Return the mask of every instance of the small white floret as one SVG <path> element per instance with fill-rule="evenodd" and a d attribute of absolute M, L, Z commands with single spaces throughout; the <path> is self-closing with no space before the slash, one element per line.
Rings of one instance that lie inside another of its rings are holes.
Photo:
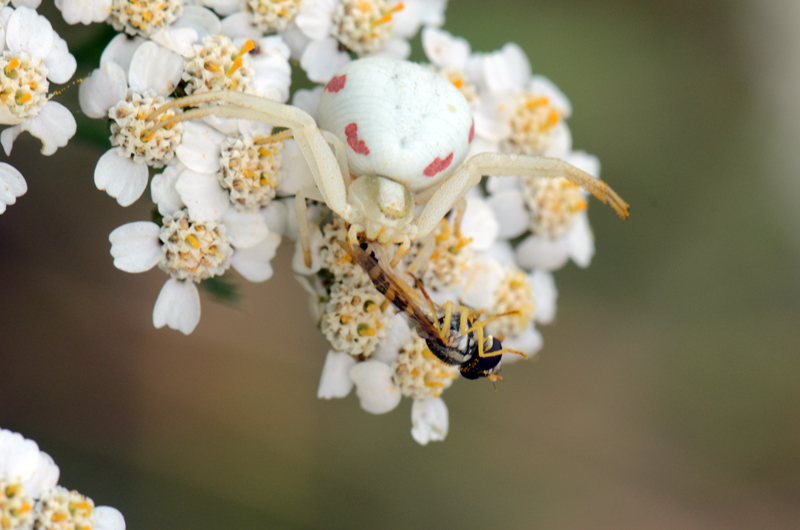
<path fill-rule="evenodd" d="M 79 101 L 81 109 L 86 115 L 92 118 L 104 118 L 108 116 L 108 110 L 126 97 L 128 87 L 125 72 L 117 63 L 110 61 L 99 68 L 94 70 L 91 75 L 85 78 L 79 87 Z"/>
<path fill-rule="evenodd" d="M 262 216 L 257 212 L 240 212 L 233 208 L 229 208 L 222 217 L 222 222 L 226 227 L 228 236 L 231 240 L 233 245 L 236 249 L 246 249 L 254 246 L 263 240 L 269 234 L 269 230 Z"/>
<path fill-rule="evenodd" d="M 94 180 L 96 187 L 100 190 L 105 190 L 109 196 L 116 198 L 118 203 L 124 207 L 134 203 L 142 194 L 147 186 L 148 178 L 148 170 L 146 165 L 137 163 L 130 159 L 119 156 L 116 149 L 111 149 L 100 158 L 95 169 Z"/>
<path fill-rule="evenodd" d="M 109 240 L 112 245 L 110 252 L 114 260 L 115 267 L 126 272 L 135 273 L 145 272 L 153 268 L 163 256 L 163 252 L 159 239 L 160 227 L 152 222 L 139 221 L 122 225 L 110 233 Z"/>
<path fill-rule="evenodd" d="M 412 420 L 412 425 L 411 434 L 414 440 L 420 444 L 425 445 L 432 441 L 442 441 L 446 438 L 449 428 L 449 416 L 447 407 L 444 401 L 440 398 L 429 398 L 424 400 L 414 399 L 411 412 Z"/>
<path fill-rule="evenodd" d="M 190 281 L 182 281 L 171 278 L 164 284 L 156 302 L 153 313 L 153 323 L 156 328 L 161 328 L 166 325 L 187 335 L 191 334 L 199 322 L 201 313 L 199 293 L 194 283 Z"/>
<path fill-rule="evenodd" d="M 351 369 L 350 376 L 356 387 L 356 393 L 359 398 L 361 407 L 366 411 L 373 414 L 381 414 L 386 413 L 396 408 L 402 397 L 400 389 L 393 381 L 393 371 L 391 367 L 379 361 L 365 361 L 358 364 Z"/>
<path fill-rule="evenodd" d="M 25 194 L 27 190 L 27 184 L 23 176 L 17 169 L 10 165 L 4 162 L 0 164 L 0 214 L 5 212 L 7 205 L 12 205 L 16 202 L 16 198 Z"/>
<path fill-rule="evenodd" d="M 327 355 L 321 376 L 317 396 L 321 399 L 344 398 L 349 394 L 353 386 L 353 382 L 350 376 L 351 369 L 355 366 L 356 362 L 354 357 L 346 353 L 337 352 L 330 350 Z"/>
<path fill-rule="evenodd" d="M 254 282 L 263 282 L 271 278 L 273 274 L 273 269 L 271 262 L 281 241 L 281 237 L 274 233 L 269 233 L 261 242 L 252 247 L 245 249 L 236 249 L 231 259 L 231 265 L 243 276 L 249 281 Z"/>
<path fill-rule="evenodd" d="M 126 530 L 126 525 L 123 515 L 115 508 L 107 506 L 98 506 L 93 511 L 95 525 L 93 530 Z"/>
<path fill-rule="evenodd" d="M 184 170 L 175 184 L 175 189 L 180 195 L 182 201 L 189 210 L 189 217 L 195 221 L 215 221 L 220 219 L 230 206 L 230 201 L 227 192 L 220 187 L 217 176 L 209 173 L 201 173 L 190 170 Z"/>

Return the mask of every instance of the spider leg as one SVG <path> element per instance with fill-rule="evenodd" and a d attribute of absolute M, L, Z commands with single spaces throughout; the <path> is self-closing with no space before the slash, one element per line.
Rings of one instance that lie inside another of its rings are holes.
<path fill-rule="evenodd" d="M 324 202 L 319 190 L 315 187 L 307 187 L 298 191 L 295 197 L 295 206 L 297 218 L 299 237 L 306 267 L 311 267 L 310 236 L 306 198 Z"/>
<path fill-rule="evenodd" d="M 432 231 L 440 221 L 467 192 L 467 191 L 479 183 L 483 175 L 506 176 L 526 175 L 553 178 L 562 177 L 586 189 L 602 202 L 610 204 L 621 218 L 627 219 L 629 207 L 625 201 L 604 182 L 559 159 L 511 154 L 481 153 L 470 158 L 452 175 L 439 186 L 427 202 L 422 212 L 415 221 L 418 237 L 423 237 Z"/>
<path fill-rule="evenodd" d="M 335 144 L 333 150 L 311 116 L 300 109 L 255 96 L 232 91 L 219 91 L 188 96 L 169 101 L 150 114 L 147 119 L 155 122 L 149 130 L 151 132 L 180 122 L 212 115 L 229 118 L 252 120 L 290 129 L 311 171 L 316 184 L 329 207 L 348 222 L 353 221 L 354 213 L 351 206 L 347 204 L 346 179 L 350 176 L 342 174 L 342 162 L 333 152 L 338 149 Z M 226 104 L 195 108 L 163 120 L 156 120 L 158 115 L 171 108 L 195 107 L 216 101 L 220 101 Z"/>

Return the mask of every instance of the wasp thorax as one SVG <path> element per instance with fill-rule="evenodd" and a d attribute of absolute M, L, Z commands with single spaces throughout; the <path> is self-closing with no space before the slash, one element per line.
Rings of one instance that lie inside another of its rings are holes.
<path fill-rule="evenodd" d="M 387 178 L 373 175 L 358 177 L 351 185 L 348 191 L 349 201 L 352 205 L 362 212 L 367 219 L 375 221 L 386 221 L 392 224 L 399 222 L 405 225 L 413 216 L 413 199 L 408 188 L 401 184 Z"/>

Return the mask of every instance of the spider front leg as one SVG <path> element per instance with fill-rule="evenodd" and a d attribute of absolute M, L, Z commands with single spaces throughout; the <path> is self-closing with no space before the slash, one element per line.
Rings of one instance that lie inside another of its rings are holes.
<path fill-rule="evenodd" d="M 604 182 L 562 160 L 550 158 L 511 154 L 481 153 L 470 158 L 434 192 L 416 222 L 419 237 L 423 237 L 432 231 L 441 220 L 466 193 L 486 175 L 501 176 L 537 176 L 551 178 L 563 177 L 589 191 L 599 200 L 610 205 L 622 219 L 627 219 L 629 212 L 629 205 Z"/>
<path fill-rule="evenodd" d="M 350 221 L 354 215 L 352 208 L 347 202 L 346 180 L 350 177 L 342 172 L 348 170 L 343 146 L 335 136 L 323 133 L 310 115 L 298 108 L 282 104 L 255 96 L 232 91 L 219 91 L 188 96 L 169 101 L 154 111 L 147 119 L 155 122 L 150 132 L 180 122 L 212 115 L 227 118 L 253 120 L 276 126 L 290 129 L 312 173 L 313 177 L 322 197 L 331 209 L 346 220 Z M 160 114 L 171 108 L 195 107 L 217 101 L 221 101 L 227 104 L 195 108 L 162 121 L 153 120 Z"/>
<path fill-rule="evenodd" d="M 312 262 L 310 246 L 310 233 L 307 208 L 306 199 L 310 199 L 325 202 L 319 191 L 316 187 L 305 187 L 298 191 L 295 197 L 295 206 L 298 226 L 299 238 L 303 254 L 306 267 L 310 267 Z"/>

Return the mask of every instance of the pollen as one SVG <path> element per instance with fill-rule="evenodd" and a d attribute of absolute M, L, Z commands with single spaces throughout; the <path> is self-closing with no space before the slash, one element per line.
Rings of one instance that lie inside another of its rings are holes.
<path fill-rule="evenodd" d="M 366 55 L 378 52 L 388 40 L 394 36 L 393 23 L 393 14 L 405 8 L 401 1 L 392 7 L 386 0 L 342 0 L 334 12 L 332 18 L 333 22 L 332 35 L 345 47 L 360 56 Z"/>
<path fill-rule="evenodd" d="M 523 199 L 531 215 L 530 229 L 532 233 L 550 238 L 556 238 L 567 232 L 573 226 L 575 215 L 587 209 L 588 204 L 585 198 L 585 192 L 581 188 L 562 178 L 553 179 L 542 177 L 525 177 L 520 179 Z"/>
<path fill-rule="evenodd" d="M 19 482 L 12 482 L 7 478 L 0 478 L 0 528 L 4 529 L 20 529 L 29 528 L 33 520 L 32 508 L 34 501 L 27 493 Z"/>
<path fill-rule="evenodd" d="M 34 528 L 42 530 L 91 530 L 94 526 L 94 501 L 75 491 L 70 491 L 60 486 L 57 486 L 43 495 L 36 506 Z"/>
<path fill-rule="evenodd" d="M 455 379 L 459 377 L 458 367 L 446 365 L 430 352 L 424 340 L 414 334 L 404 346 L 400 349 L 400 353 L 393 366 L 395 373 L 394 378 L 404 396 L 419 399 L 426 399 L 432 397 L 439 397 L 444 390 L 450 387 Z"/>
<path fill-rule="evenodd" d="M 174 156 L 174 150 L 180 143 L 182 137 L 183 125 L 177 124 L 171 127 L 160 128 L 152 132 L 148 131 L 152 123 L 145 118 L 166 101 L 162 96 L 154 97 L 153 92 L 142 95 L 130 89 L 125 99 L 109 110 L 109 117 L 112 121 L 111 128 L 111 145 L 117 147 L 118 154 L 125 158 L 130 158 L 137 163 L 143 163 L 156 168 L 161 167 Z M 165 118 L 175 115 L 175 111 L 169 110 L 164 113 Z"/>
<path fill-rule="evenodd" d="M 221 170 L 217 175 L 221 186 L 230 192 L 230 201 L 238 211 L 255 210 L 270 204 L 276 195 L 276 187 L 281 178 L 279 172 L 282 161 L 283 142 L 274 140 L 273 136 L 260 136 L 242 135 L 237 137 L 228 137 L 222 144 L 220 160 Z"/>
<path fill-rule="evenodd" d="M 16 54 L 6 50 L 0 57 L 0 104 L 4 105 L 9 111 L 21 121 L 37 115 L 48 100 L 47 92 L 49 88 L 49 83 L 47 79 L 48 70 L 41 61 L 35 60 L 23 52 Z"/>
<path fill-rule="evenodd" d="M 182 210 L 173 215 L 164 217 L 159 237 L 162 243 L 163 256 L 159 263 L 159 267 L 176 279 L 198 282 L 205 279 L 223 274 L 230 265 L 230 259 L 233 253 L 230 239 L 225 233 L 225 226 L 212 222 L 196 223 L 189 218 L 187 210 Z"/>
<path fill-rule="evenodd" d="M 182 78 L 186 85 L 185 91 L 188 95 L 220 90 L 233 90 L 249 93 L 253 93 L 252 85 L 255 78 L 255 74 L 251 66 L 252 62 L 249 52 L 256 48 L 254 43 L 248 40 L 241 48 L 235 47 L 232 40 L 228 37 L 222 34 L 214 36 L 206 36 L 201 43 L 193 46 L 196 56 L 187 62 Z"/>
<path fill-rule="evenodd" d="M 247 0 L 246 3 L 248 11 L 252 14 L 254 23 L 260 33 L 265 34 L 284 31 L 295 18 L 299 12 L 301 0 Z"/>
<path fill-rule="evenodd" d="M 518 94 L 516 109 L 510 119 L 511 135 L 504 147 L 506 151 L 532 155 L 543 155 L 553 142 L 553 137 L 556 126 L 560 124 L 563 117 L 550 98 L 538 94 L 525 92 Z"/>
<path fill-rule="evenodd" d="M 183 13 L 183 0 L 112 0 L 109 21 L 116 31 L 122 31 L 132 36 L 138 35 L 147 38 L 154 32 L 170 25 Z"/>

